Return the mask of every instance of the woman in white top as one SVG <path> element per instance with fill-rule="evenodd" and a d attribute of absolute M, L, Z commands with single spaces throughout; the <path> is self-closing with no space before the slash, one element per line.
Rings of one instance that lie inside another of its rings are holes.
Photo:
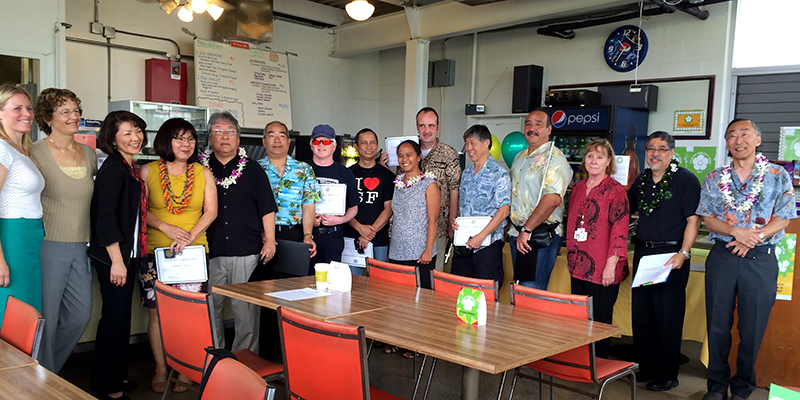
<path fill-rule="evenodd" d="M 40 195 L 44 187 L 44 179 L 29 157 L 31 147 L 30 132 L 34 117 L 29 94 L 23 88 L 3 84 L 0 88 L 0 148 L 0 320 L 2 320 L 8 295 L 11 295 L 41 310 L 41 283 L 40 250 L 43 238 L 42 211 Z"/>

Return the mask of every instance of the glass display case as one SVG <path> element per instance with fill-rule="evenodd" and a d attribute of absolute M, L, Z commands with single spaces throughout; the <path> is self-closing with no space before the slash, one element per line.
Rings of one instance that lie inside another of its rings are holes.
<path fill-rule="evenodd" d="M 109 112 L 120 110 L 130 111 L 142 118 L 147 124 L 146 134 L 147 138 L 147 145 L 136 158 L 137 162 L 147 162 L 158 159 L 153 146 L 154 139 L 159 128 L 166 120 L 173 118 L 183 118 L 192 124 L 196 129 L 198 136 L 197 146 L 201 151 L 207 147 L 207 130 L 206 126 L 210 113 L 208 108 L 183 105 L 130 100 L 109 102 Z"/>

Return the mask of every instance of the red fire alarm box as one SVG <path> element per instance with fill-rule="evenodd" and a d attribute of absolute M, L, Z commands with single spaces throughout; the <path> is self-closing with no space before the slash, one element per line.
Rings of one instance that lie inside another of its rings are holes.
<path fill-rule="evenodd" d="M 145 100 L 155 102 L 187 105 L 187 80 L 186 63 L 160 59 L 149 59 L 145 61 L 146 66 L 145 71 L 146 75 L 145 84 Z"/>

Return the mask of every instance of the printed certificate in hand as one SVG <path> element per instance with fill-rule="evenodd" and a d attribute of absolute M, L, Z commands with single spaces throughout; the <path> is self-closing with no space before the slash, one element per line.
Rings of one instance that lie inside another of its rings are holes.
<path fill-rule="evenodd" d="M 666 282 L 672 269 L 672 265 L 664 266 L 676 253 L 665 253 L 646 256 L 642 257 L 639 263 L 637 271 L 631 285 L 632 288 L 636 287 L 662 283 Z M 684 268 L 689 267 L 688 265 L 683 265 Z"/>
<path fill-rule="evenodd" d="M 336 216 L 343 216 L 346 212 L 346 200 L 347 188 L 346 184 L 320 184 L 321 200 L 315 203 L 315 212 L 318 214 L 324 214 Z"/>
<path fill-rule="evenodd" d="M 169 247 L 161 248 L 157 248 L 155 251 L 156 264 L 158 279 L 166 284 L 202 282 L 207 281 L 206 250 L 204 245 L 194 245 L 192 246 L 186 246 L 181 254 L 174 253 Z"/>
<path fill-rule="evenodd" d="M 411 140 L 417 143 L 419 142 L 418 136 L 406 136 L 404 137 L 388 137 L 385 139 L 386 149 L 387 154 L 389 155 L 388 166 L 399 166 L 399 163 L 397 155 L 397 147 L 403 142 L 407 140 Z"/>
<path fill-rule="evenodd" d="M 364 252 L 359 253 L 355 245 L 357 239 L 349 238 L 344 238 L 344 249 L 341 257 L 341 261 L 351 266 L 365 268 L 366 266 L 366 258 L 374 258 L 373 242 L 368 242 L 367 248 L 362 250 Z"/>
<path fill-rule="evenodd" d="M 454 233 L 454 237 L 453 244 L 457 246 L 465 246 L 468 240 L 482 231 L 488 224 L 491 221 L 492 217 L 488 216 L 480 216 L 476 217 L 459 217 L 455 219 L 459 227 Z M 487 246 L 491 244 L 491 233 L 484 238 L 480 246 Z"/>

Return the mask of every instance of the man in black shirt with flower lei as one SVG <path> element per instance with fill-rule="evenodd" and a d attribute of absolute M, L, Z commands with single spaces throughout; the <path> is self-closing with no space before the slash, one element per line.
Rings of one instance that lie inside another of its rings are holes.
<path fill-rule="evenodd" d="M 646 161 L 649 168 L 635 180 L 628 192 L 632 215 L 638 212 L 639 220 L 635 235 L 632 240 L 635 247 L 633 268 L 635 274 L 642 256 L 657 254 L 676 253 L 665 265 L 673 265 L 667 282 L 632 288 L 632 324 L 635 350 L 640 369 L 638 381 L 648 382 L 647 389 L 655 391 L 667 391 L 677 386 L 686 298 L 685 292 L 690 272 L 690 250 L 697 236 L 700 222 L 699 216 L 695 214 L 700 196 L 700 184 L 696 176 L 673 160 L 675 140 L 668 132 L 656 131 L 646 139 Z"/>

